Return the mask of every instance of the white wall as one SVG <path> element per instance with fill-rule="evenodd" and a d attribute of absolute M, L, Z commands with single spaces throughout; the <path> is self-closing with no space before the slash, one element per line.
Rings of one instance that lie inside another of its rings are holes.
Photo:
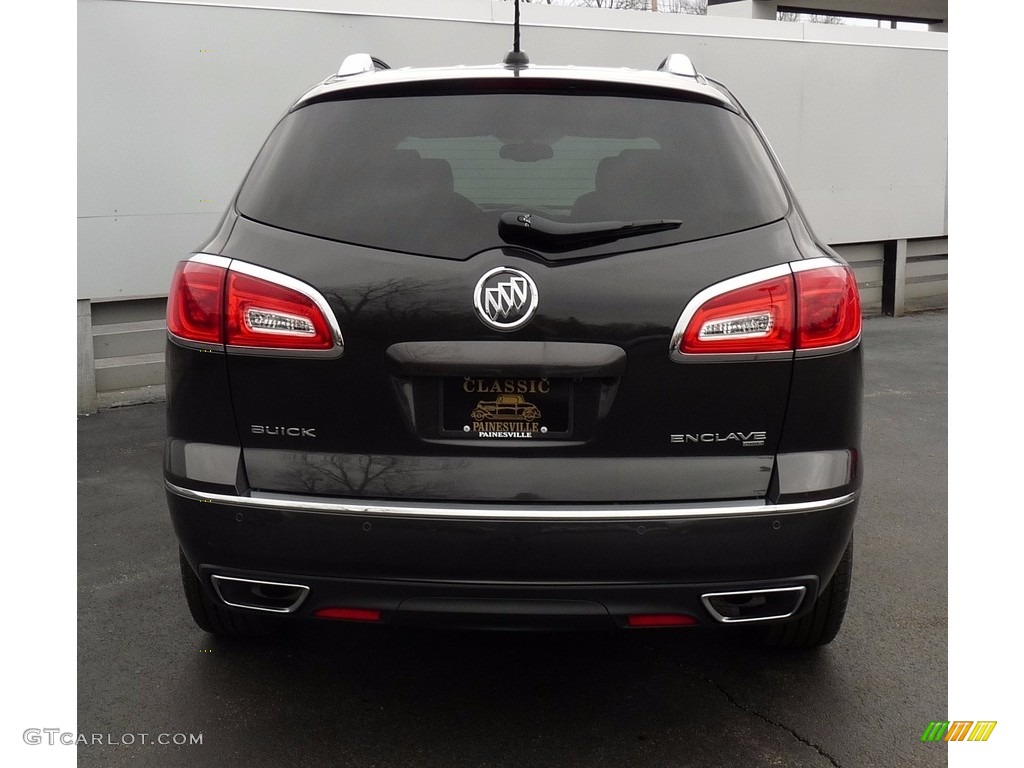
<path fill-rule="evenodd" d="M 211 3 L 155 2 L 144 0 L 78 0 L 79 186 L 78 296 L 95 300 L 165 295 L 173 265 L 211 233 L 257 150 L 277 119 L 306 88 L 335 71 L 346 54 L 365 50 L 396 66 L 494 63 L 511 47 L 512 3 L 487 0 L 293 0 L 287 10 L 263 0 Z M 688 52 L 700 71 L 729 85 L 766 132 L 818 234 L 830 244 L 946 235 L 947 152 L 947 38 L 946 34 L 523 4 L 523 46 L 534 63 L 598 65 L 655 68 L 669 51 Z"/>

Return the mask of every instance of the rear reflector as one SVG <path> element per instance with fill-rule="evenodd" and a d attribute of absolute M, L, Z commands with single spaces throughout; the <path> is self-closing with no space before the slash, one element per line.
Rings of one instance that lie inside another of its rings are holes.
<path fill-rule="evenodd" d="M 349 608 L 339 607 L 328 607 L 315 610 L 313 614 L 314 617 L 340 620 L 376 622 L 381 620 L 381 611 L 372 609 Z"/>
<path fill-rule="evenodd" d="M 725 281 L 698 294 L 682 313 L 673 336 L 672 357 L 679 362 L 715 355 L 761 355 L 782 356 L 795 351 L 826 352 L 856 341 L 862 332 L 859 295 L 854 275 L 848 267 L 828 258 L 819 258 L 770 268 Z"/>
<path fill-rule="evenodd" d="M 699 623 L 695 617 L 687 614 L 636 614 L 627 616 L 627 625 L 630 627 L 659 627 L 682 626 L 693 626 Z"/>

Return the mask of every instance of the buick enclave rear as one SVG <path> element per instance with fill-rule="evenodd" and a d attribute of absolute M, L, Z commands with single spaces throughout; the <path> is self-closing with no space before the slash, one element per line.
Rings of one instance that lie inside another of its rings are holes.
<path fill-rule="evenodd" d="M 166 483 L 188 605 L 199 627 L 214 633 L 253 635 L 299 617 L 411 625 L 536 629 L 599 629 L 758 624 L 775 645 L 808 648 L 831 641 L 842 622 L 850 586 L 853 526 L 860 483 L 861 348 L 858 291 L 851 269 L 812 233 L 767 142 L 735 98 L 676 54 L 656 72 L 523 65 L 391 70 L 360 54 L 291 107 L 263 146 L 217 232 L 175 272 L 168 306 Z"/>

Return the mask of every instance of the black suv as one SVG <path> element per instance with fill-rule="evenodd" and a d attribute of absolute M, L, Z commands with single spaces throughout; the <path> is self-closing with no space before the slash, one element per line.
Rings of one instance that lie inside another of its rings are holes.
<path fill-rule="evenodd" d="M 197 624 L 209 633 L 260 634 L 295 616 L 404 625 L 549 629 L 629 628 L 764 624 L 764 638 L 779 646 L 810 647 L 829 642 L 840 628 L 850 588 L 853 526 L 861 478 L 861 320 L 857 286 L 850 268 L 812 233 L 765 138 L 728 89 L 696 72 L 686 56 L 672 55 L 655 71 L 535 66 L 514 58 L 499 66 L 393 70 L 361 53 L 293 105 L 266 141 L 215 235 L 176 270 L 168 304 L 166 489 L 180 549 L 185 596 Z"/>

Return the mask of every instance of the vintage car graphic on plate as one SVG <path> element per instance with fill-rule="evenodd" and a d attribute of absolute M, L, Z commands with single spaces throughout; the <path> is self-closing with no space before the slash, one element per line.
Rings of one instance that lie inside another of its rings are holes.
<path fill-rule="evenodd" d="M 499 395 L 495 400 L 478 402 L 471 414 L 472 418 L 478 420 L 502 418 L 514 420 L 532 421 L 537 420 L 542 416 L 538 406 L 528 402 L 522 395 L 510 394 L 512 395 Z"/>

